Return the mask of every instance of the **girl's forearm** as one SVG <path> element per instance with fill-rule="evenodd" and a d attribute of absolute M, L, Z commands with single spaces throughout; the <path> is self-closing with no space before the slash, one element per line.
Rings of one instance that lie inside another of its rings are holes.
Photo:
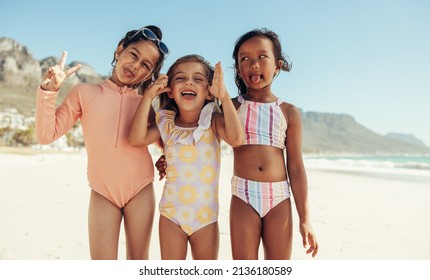
<path fill-rule="evenodd" d="M 236 110 L 230 97 L 228 95 L 220 101 L 222 103 L 224 119 L 225 126 L 227 139 L 226 140 L 230 145 L 234 147 L 239 146 L 243 143 L 244 139 L 244 131 L 238 115 Z"/>
<path fill-rule="evenodd" d="M 290 179 L 291 187 L 299 218 L 301 222 L 308 222 L 310 217 L 309 211 L 308 198 L 307 180 L 305 171 L 304 170 L 292 170 L 294 171 L 289 170 Z"/>
<path fill-rule="evenodd" d="M 134 116 L 130 130 L 128 140 L 132 146 L 139 146 L 146 145 L 146 139 L 148 132 L 148 120 L 151 108 L 151 99 L 147 100 L 147 98 L 143 97 L 142 98 Z"/>

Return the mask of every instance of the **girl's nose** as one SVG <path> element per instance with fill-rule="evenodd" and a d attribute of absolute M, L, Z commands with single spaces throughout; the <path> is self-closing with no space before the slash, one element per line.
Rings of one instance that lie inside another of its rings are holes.
<path fill-rule="evenodd" d="M 187 78 L 186 80 L 185 78 L 185 84 L 194 84 L 191 78 Z"/>
<path fill-rule="evenodd" d="M 254 69 L 259 68 L 259 65 L 257 60 L 252 60 L 251 63 L 251 69 Z"/>

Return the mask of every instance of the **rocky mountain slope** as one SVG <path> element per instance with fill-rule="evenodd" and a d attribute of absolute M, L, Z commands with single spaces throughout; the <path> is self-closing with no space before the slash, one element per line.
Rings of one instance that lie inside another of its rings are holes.
<path fill-rule="evenodd" d="M 303 152 L 316 153 L 388 153 L 392 154 L 407 153 L 430 153 L 430 148 L 424 145 L 422 141 L 413 136 L 400 133 L 392 133 L 385 136 L 376 133 L 357 123 L 353 117 L 348 115 L 316 112 L 302 112 L 303 130 Z M 59 58 L 48 57 L 39 61 L 33 58 L 29 50 L 14 40 L 2 37 L 0 41 L 0 112 L 14 108 L 25 117 L 34 116 L 35 89 L 40 82 L 43 74 L 47 68 L 58 63 Z M 84 66 L 76 73 L 69 77 L 60 94 L 60 99 L 74 85 L 81 82 L 97 83 L 103 79 L 92 67 L 80 62 Z M 73 62 L 68 65 L 72 66 L 79 62 Z M 0 130 L 2 125 L 0 119 Z"/>

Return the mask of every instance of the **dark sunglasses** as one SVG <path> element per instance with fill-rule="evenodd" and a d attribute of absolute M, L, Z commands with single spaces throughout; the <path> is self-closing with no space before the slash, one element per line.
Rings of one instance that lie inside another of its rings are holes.
<path fill-rule="evenodd" d="M 163 53 L 166 57 L 169 53 L 169 51 L 167 45 L 160 40 L 158 38 L 155 33 L 151 30 L 145 27 L 144 27 L 140 29 L 127 40 L 123 43 L 125 44 L 127 43 L 138 34 L 142 33 L 144 37 L 152 41 L 156 42 L 161 53 Z"/>

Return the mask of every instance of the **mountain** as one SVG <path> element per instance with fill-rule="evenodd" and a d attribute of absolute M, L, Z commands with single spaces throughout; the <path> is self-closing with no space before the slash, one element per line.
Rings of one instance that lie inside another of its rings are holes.
<path fill-rule="evenodd" d="M 376 133 L 357 123 L 351 115 L 314 112 L 302 112 L 303 130 L 303 151 L 309 153 L 367 153 L 371 154 L 380 153 L 400 154 L 409 153 L 430 153 L 430 149 L 420 140 L 411 135 L 392 133 L 384 136 Z M 39 61 L 33 58 L 29 49 L 10 38 L 0 38 L 0 113 L 15 107 L 20 115 L 27 117 L 34 117 L 35 95 L 36 86 L 41 82 L 43 73 L 51 66 L 58 64 L 59 59 L 51 56 Z M 59 102 L 72 86 L 82 82 L 96 83 L 104 79 L 92 67 L 84 63 L 80 62 L 83 65 L 79 71 L 69 77 L 61 90 Z M 0 138 L 2 138 L 1 131 L 3 126 L 0 118 Z M 79 63 L 75 61 L 67 66 L 71 67 Z"/>
<path fill-rule="evenodd" d="M 17 108 L 21 114 L 28 116 L 34 114 L 35 94 L 36 87 L 41 83 L 43 75 L 48 68 L 59 63 L 59 58 L 51 56 L 39 61 L 33 57 L 28 48 L 9 38 L 0 37 L 0 112 L 10 108 Z M 68 77 L 61 89 L 59 101 L 61 100 L 65 93 L 69 91 L 71 87 L 80 82 L 87 82 L 96 83 L 104 79 L 92 67 L 82 62 L 82 66 L 78 72 Z M 66 67 L 71 67 L 79 62 L 70 62 Z"/>
<path fill-rule="evenodd" d="M 389 134 L 385 136 L 376 133 L 356 122 L 352 116 L 344 114 L 323 113 L 313 112 L 302 112 L 303 132 L 303 151 L 311 153 L 367 153 L 371 154 L 380 153 L 388 154 L 421 153 L 430 153 L 430 149 L 420 140 L 411 135 L 404 137 L 404 134 Z"/>

